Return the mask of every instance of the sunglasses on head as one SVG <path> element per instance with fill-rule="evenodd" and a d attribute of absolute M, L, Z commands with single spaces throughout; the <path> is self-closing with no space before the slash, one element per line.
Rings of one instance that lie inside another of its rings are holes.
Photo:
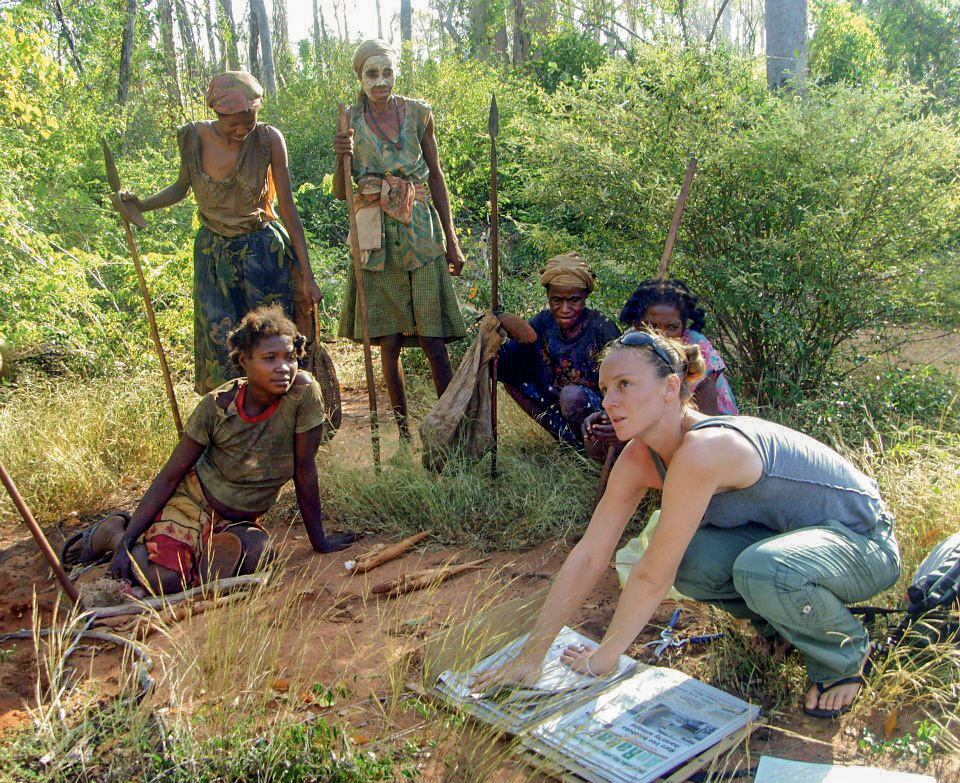
<path fill-rule="evenodd" d="M 653 336 L 646 332 L 640 331 L 628 332 L 617 339 L 616 342 L 626 346 L 639 348 L 644 347 L 648 347 L 667 365 L 671 372 L 676 372 L 673 362 L 666 351 L 662 348 Z"/>

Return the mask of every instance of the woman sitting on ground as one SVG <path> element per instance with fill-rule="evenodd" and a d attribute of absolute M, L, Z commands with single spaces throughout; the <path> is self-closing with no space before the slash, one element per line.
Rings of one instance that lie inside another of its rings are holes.
<path fill-rule="evenodd" d="M 276 304 L 248 313 L 228 337 L 230 357 L 242 375 L 204 396 L 188 420 L 180 442 L 132 515 L 113 514 L 67 542 L 62 558 L 68 566 L 94 561 L 113 552 L 109 573 L 156 593 L 171 594 L 211 578 L 253 573 L 266 558 L 269 535 L 256 521 L 274 504 L 283 485 L 293 477 L 299 507 L 313 550 L 322 554 L 344 549 L 357 539 L 354 533 L 324 534 L 315 455 L 322 439 L 325 414 L 319 385 L 310 374 L 297 368 L 306 340 Z"/>
<path fill-rule="evenodd" d="M 586 307 L 587 298 L 595 287 L 595 275 L 578 253 L 570 253 L 551 258 L 541 275 L 540 282 L 545 287 L 549 308 L 537 314 L 528 323 L 507 312 L 499 317 L 512 339 L 501 350 L 498 362 L 498 378 L 519 406 L 560 441 L 581 448 L 583 444 L 582 423 L 589 414 L 600 410 L 601 398 L 598 387 L 597 359 L 604 346 L 619 335 L 616 325 L 600 312 Z"/>
<path fill-rule="evenodd" d="M 739 413 L 730 384 L 725 375 L 726 362 L 702 333 L 706 322 L 705 313 L 698 300 L 682 280 L 650 278 L 641 282 L 625 304 L 620 315 L 620 322 L 637 330 L 645 328 L 657 330 L 667 337 L 679 340 L 684 343 L 698 345 L 706 367 L 704 377 L 691 385 L 694 401 L 699 411 L 708 415 L 735 415 Z"/>
<path fill-rule="evenodd" d="M 690 385 L 704 374 L 700 349 L 647 331 L 629 332 L 612 344 L 599 372 L 604 405 L 619 440 L 629 442 L 613 468 L 607 487 L 584 535 L 561 568 L 524 650 L 512 662 L 478 676 L 475 687 L 481 690 L 498 681 L 528 680 L 536 676 L 550 642 L 607 569 L 623 530 L 648 488 L 662 489 L 661 519 L 641 560 L 634 565 L 610 625 L 598 648 L 567 648 L 562 659 L 575 670 L 599 676 L 609 673 L 645 626 L 672 584 L 689 597 L 719 605 L 733 614 L 767 624 L 804 654 L 810 685 L 803 710 L 816 717 L 834 717 L 849 709 L 859 690 L 869 649 L 867 630 L 845 605 L 865 600 L 895 583 L 901 567 L 892 519 L 880 497 L 876 483 L 829 447 L 797 431 L 752 417 L 706 416 L 690 408 Z"/>

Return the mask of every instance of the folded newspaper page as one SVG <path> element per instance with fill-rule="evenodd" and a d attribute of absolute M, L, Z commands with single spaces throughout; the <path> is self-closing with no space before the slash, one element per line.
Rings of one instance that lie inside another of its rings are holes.
<path fill-rule="evenodd" d="M 562 652 L 568 645 L 595 644 L 592 640 L 565 626 L 553 642 L 545 658 L 537 681 L 531 685 L 499 685 L 482 694 L 471 692 L 469 685 L 478 672 L 505 664 L 518 654 L 528 638 L 528 634 L 519 637 L 466 671 L 444 671 L 436 684 L 437 693 L 446 701 L 478 719 L 514 734 L 529 728 L 553 714 L 602 690 L 632 674 L 638 664 L 628 656 L 621 656 L 616 671 L 599 678 L 576 672 L 559 660 Z"/>
<path fill-rule="evenodd" d="M 575 672 L 559 661 L 564 648 L 572 644 L 595 644 L 584 636 L 565 626 L 551 645 L 536 682 L 531 685 L 498 686 L 482 694 L 471 693 L 469 685 L 478 672 L 504 664 L 520 651 L 528 636 L 521 636 L 465 671 L 446 670 L 439 676 L 434 692 L 445 701 L 481 721 L 520 736 L 520 746 L 592 783 L 647 783 L 669 772 L 741 729 L 759 716 L 759 708 L 673 669 L 641 665 L 622 655 L 616 670 L 606 676 L 597 678 Z"/>
<path fill-rule="evenodd" d="M 562 715 L 556 715 L 535 728 L 521 743 L 554 762 L 568 767 L 567 759 L 577 761 L 576 774 L 596 783 L 643 783 L 656 779 L 740 729 L 759 716 L 759 708 L 670 668 L 648 667 Z"/>

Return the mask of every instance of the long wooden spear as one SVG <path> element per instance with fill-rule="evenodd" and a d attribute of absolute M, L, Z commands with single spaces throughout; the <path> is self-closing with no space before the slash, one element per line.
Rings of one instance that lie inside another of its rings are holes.
<path fill-rule="evenodd" d="M 110 196 L 112 204 L 121 217 L 124 227 L 128 246 L 132 256 L 139 286 L 142 296 L 152 338 L 160 365 L 166 390 L 178 436 L 183 434 L 183 426 L 165 354 L 160 337 L 152 304 L 140 261 L 138 247 L 130 226 L 131 221 L 143 229 L 147 225 L 140 211 L 132 204 L 123 201 L 120 196 L 121 185 L 119 175 L 111 152 L 105 139 L 101 139 L 101 145 L 103 150 L 108 181 L 114 192 Z"/>
<path fill-rule="evenodd" d="M 52 548 L 3 465 L 0 462 L 0 479 L 11 499 L 27 525 L 41 552 L 53 570 L 71 602 L 75 604 L 79 603 L 79 592 L 67 575 L 59 559 Z"/>
<path fill-rule="evenodd" d="M 490 161 L 491 175 L 491 307 L 495 315 L 499 309 L 498 281 L 499 277 L 499 226 L 498 203 L 498 163 L 496 142 L 499 131 L 499 114 L 495 94 L 492 92 L 488 123 L 488 130 L 491 141 L 491 156 Z M 497 478 L 498 433 L 497 428 L 497 359 L 496 355 L 491 363 L 491 424 L 493 441 L 491 459 L 491 478 Z"/>
<path fill-rule="evenodd" d="M 371 435 L 374 465 L 377 473 L 381 471 L 380 456 L 380 444 L 375 381 L 373 373 L 371 345 L 368 326 L 366 297 L 360 258 L 359 238 L 355 211 L 352 178 L 352 155 L 342 155 L 342 172 L 346 202 L 349 216 L 351 249 L 353 261 L 353 267 L 357 291 L 357 304 L 360 315 L 365 369 L 371 424 Z M 338 131 L 343 132 L 348 130 L 349 124 L 348 110 L 344 104 L 340 102 L 339 109 Z"/>

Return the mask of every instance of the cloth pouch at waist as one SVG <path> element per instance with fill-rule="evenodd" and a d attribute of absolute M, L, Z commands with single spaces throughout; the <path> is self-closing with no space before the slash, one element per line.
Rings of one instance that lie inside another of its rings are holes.
<path fill-rule="evenodd" d="M 384 266 L 385 254 L 372 252 L 382 250 L 383 234 L 383 216 L 387 215 L 409 227 L 413 222 L 414 200 L 428 203 L 428 192 L 422 183 L 415 184 L 386 173 L 383 177 L 367 176 L 360 180 L 358 190 L 354 195 L 354 206 L 357 229 L 358 244 L 361 256 L 361 266 L 369 271 L 381 271 Z M 423 259 L 408 254 L 401 261 L 404 271 L 413 271 L 426 263 Z"/>

